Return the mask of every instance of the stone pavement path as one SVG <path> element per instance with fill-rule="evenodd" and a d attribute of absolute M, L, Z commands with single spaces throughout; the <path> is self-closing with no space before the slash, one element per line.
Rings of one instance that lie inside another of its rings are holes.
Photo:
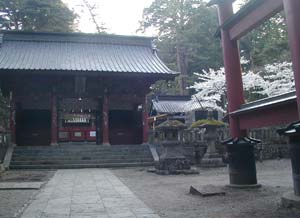
<path fill-rule="evenodd" d="M 54 176 L 35 198 L 29 206 L 24 212 L 21 218 L 160 218 L 140 200 L 108 169 L 81 169 L 77 170 L 58 170 Z"/>

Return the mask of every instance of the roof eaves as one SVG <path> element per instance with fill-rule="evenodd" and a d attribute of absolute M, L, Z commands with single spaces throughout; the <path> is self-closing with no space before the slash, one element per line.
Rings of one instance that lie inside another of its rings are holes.
<path fill-rule="evenodd" d="M 4 40 L 11 41 L 19 41 L 54 42 L 62 42 L 85 43 L 95 43 L 112 44 L 129 45 L 146 46 L 152 48 L 152 42 L 155 38 L 154 37 L 134 36 L 119 35 L 107 34 L 100 34 L 78 33 L 65 33 L 43 32 L 36 32 L 14 31 L 0 31 L 0 34 L 4 34 Z"/>

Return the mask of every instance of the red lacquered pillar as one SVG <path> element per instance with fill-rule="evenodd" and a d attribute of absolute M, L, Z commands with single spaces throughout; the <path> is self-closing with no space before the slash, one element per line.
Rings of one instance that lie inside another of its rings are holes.
<path fill-rule="evenodd" d="M 229 116 L 230 132 L 232 139 L 224 143 L 227 145 L 228 161 L 229 174 L 230 186 L 239 188 L 250 187 L 260 187 L 257 183 L 256 169 L 254 151 L 254 145 L 256 142 L 251 140 L 246 137 L 246 130 L 240 129 L 238 118 Z M 244 98 L 242 76 L 242 72 L 240 62 L 240 57 L 238 43 L 236 40 L 231 40 L 230 38 L 229 29 L 221 28 L 221 32 L 223 52 L 223 56 L 227 89 L 228 109 L 229 113 L 238 110 L 244 102 Z M 232 0 L 219 1 L 218 13 L 219 11 L 219 22 L 221 26 L 233 15 L 233 11 Z"/>
<path fill-rule="evenodd" d="M 147 103 L 147 99 L 146 96 L 142 106 L 143 111 L 142 115 L 143 113 L 143 144 L 147 144 L 148 142 L 148 118 Z"/>
<path fill-rule="evenodd" d="M 57 112 L 57 97 L 56 95 L 52 95 L 51 98 L 51 145 L 53 146 L 58 145 L 58 128 L 57 121 L 58 123 Z"/>
<path fill-rule="evenodd" d="M 225 71 L 227 87 L 228 109 L 230 113 L 239 109 L 242 104 L 244 104 L 243 84 L 242 79 L 242 72 L 240 62 L 240 56 L 239 51 L 238 44 L 236 40 L 231 40 L 230 38 L 229 31 L 225 29 L 221 29 L 223 53 L 223 56 Z M 219 19 L 220 27 L 228 19 L 233 15 L 232 1 L 222 1 L 219 5 Z M 238 119 L 233 117 L 229 116 L 230 122 L 230 129 L 231 137 L 236 138 L 242 137 L 246 136 L 246 131 L 240 130 Z"/>
<path fill-rule="evenodd" d="M 16 144 L 16 122 L 15 117 L 16 119 L 15 104 L 15 97 L 13 93 L 11 93 L 10 98 L 10 126 L 11 138 L 11 142 L 12 146 L 15 146 Z"/>
<path fill-rule="evenodd" d="M 109 138 L 109 99 L 107 93 L 104 94 L 103 105 L 103 144 L 106 145 L 110 145 Z"/>
<path fill-rule="evenodd" d="M 286 19 L 288 30 L 288 35 L 290 48 L 291 50 L 293 67 L 295 82 L 296 93 L 297 97 L 298 113 L 298 117 L 300 120 L 300 22 L 299 24 L 300 18 L 300 0 L 284 0 L 284 7 Z M 289 136 L 290 152 L 292 167 L 294 187 L 294 193 L 300 200 L 300 143 L 299 124 L 295 124 L 295 126 L 291 129 L 286 129 L 288 130 L 285 135 Z M 286 198 L 290 205 L 291 204 L 295 203 L 294 200 L 290 200 L 288 195 Z M 299 205 L 299 201 L 298 199 L 296 205 L 300 206 Z M 282 201 L 285 201 L 285 196 Z"/>
<path fill-rule="evenodd" d="M 300 17 L 300 1 L 298 0 L 284 0 L 284 9 L 285 11 L 286 19 L 288 30 L 289 43 L 292 54 L 292 58 L 293 66 L 295 81 L 296 92 L 297 96 L 298 112 L 299 120 L 300 118 L 300 23 L 299 25 Z"/>

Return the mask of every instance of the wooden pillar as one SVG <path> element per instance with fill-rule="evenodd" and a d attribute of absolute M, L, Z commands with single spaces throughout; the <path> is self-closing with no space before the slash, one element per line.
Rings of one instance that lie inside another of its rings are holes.
<path fill-rule="evenodd" d="M 147 144 L 148 142 L 148 118 L 147 103 L 147 99 L 146 96 L 142 106 L 143 110 L 142 117 L 143 115 L 143 144 Z"/>
<path fill-rule="evenodd" d="M 103 144 L 106 145 L 110 145 L 109 138 L 109 100 L 108 95 L 105 91 L 103 101 L 103 132 Z"/>
<path fill-rule="evenodd" d="M 11 139 L 11 143 L 14 147 L 16 144 L 16 112 L 15 97 L 13 93 L 11 91 L 10 98 L 10 127 Z"/>
<path fill-rule="evenodd" d="M 296 93 L 297 97 L 298 113 L 299 119 L 300 117 L 300 23 L 299 25 L 300 17 L 300 1 L 298 0 L 284 0 L 284 7 L 286 18 L 286 19 L 288 30 L 289 43 L 292 54 L 292 58 L 293 66 L 295 81 Z"/>
<path fill-rule="evenodd" d="M 256 169 L 254 151 L 254 146 L 255 142 L 246 137 L 246 130 L 240 129 L 238 118 L 232 117 L 229 114 L 230 134 L 232 139 L 226 142 L 228 157 L 228 163 L 230 186 L 238 188 L 242 188 L 249 187 L 253 188 L 260 187 L 257 183 Z M 229 32 L 227 29 L 221 28 L 221 32 L 225 73 L 227 88 L 228 112 L 230 113 L 239 109 L 244 102 L 244 98 L 242 76 L 242 71 L 240 63 L 240 55 L 237 40 L 231 40 Z M 220 27 L 227 21 L 227 20 L 233 16 L 233 8 L 232 4 L 233 0 L 228 0 L 224 1 L 220 1 L 218 9 Z"/>
<path fill-rule="evenodd" d="M 225 71 L 227 87 L 227 91 L 228 107 L 229 113 L 239 109 L 242 104 L 244 104 L 243 84 L 242 79 L 242 72 L 240 62 L 240 56 L 239 51 L 238 44 L 236 40 L 231 40 L 230 38 L 229 31 L 225 29 L 221 29 L 222 42 L 223 52 L 223 56 Z M 220 27 L 228 19 L 233 15 L 233 10 L 232 1 L 221 1 L 218 8 L 219 14 L 219 19 Z M 246 131 L 243 131 L 240 129 L 238 119 L 233 117 L 229 116 L 231 137 L 236 138 L 244 137 L 246 135 Z"/>
<path fill-rule="evenodd" d="M 51 145 L 53 146 L 58 145 L 58 128 L 57 121 L 58 123 L 57 112 L 57 96 L 53 94 L 51 97 Z"/>

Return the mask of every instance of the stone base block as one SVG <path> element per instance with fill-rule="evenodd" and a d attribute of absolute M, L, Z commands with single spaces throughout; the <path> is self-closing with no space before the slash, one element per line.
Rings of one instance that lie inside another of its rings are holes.
<path fill-rule="evenodd" d="M 292 193 L 287 193 L 283 195 L 281 199 L 281 203 L 282 207 L 287 208 L 293 208 L 300 209 L 300 196 L 293 195 L 295 194 L 291 192 Z"/>
<path fill-rule="evenodd" d="M 223 162 L 222 158 L 206 158 L 204 157 L 201 161 L 200 166 L 203 167 L 211 168 L 220 167 L 224 167 L 227 165 Z"/>
<path fill-rule="evenodd" d="M 177 175 L 181 174 L 188 175 L 195 174 L 199 174 L 199 171 L 196 169 L 190 168 L 192 169 L 180 170 L 175 170 L 171 171 L 167 170 L 160 170 L 156 169 L 152 172 L 154 172 L 159 175 Z"/>
<path fill-rule="evenodd" d="M 253 189 L 260 188 L 263 186 L 260 184 L 256 184 L 246 185 L 242 185 L 228 184 L 230 185 L 226 185 L 226 187 L 238 189 Z"/>

